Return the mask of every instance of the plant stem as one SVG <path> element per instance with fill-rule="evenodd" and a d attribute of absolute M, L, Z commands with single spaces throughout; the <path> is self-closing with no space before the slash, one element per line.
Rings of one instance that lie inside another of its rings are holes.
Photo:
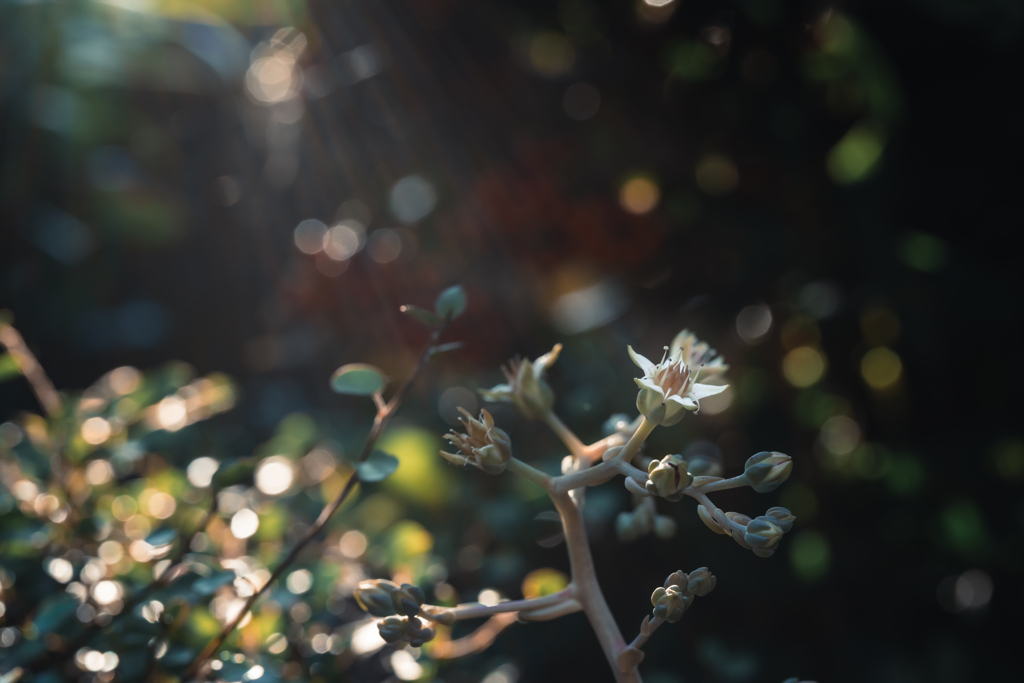
<path fill-rule="evenodd" d="M 560 420 L 553 410 L 549 410 L 543 414 L 542 418 L 557 436 L 562 440 L 574 457 L 584 459 L 588 459 L 587 447 L 582 442 L 573 431 Z"/>
<path fill-rule="evenodd" d="M 611 613 L 598 582 L 581 513 L 567 494 L 552 494 L 551 498 L 561 517 L 570 561 L 572 582 L 576 589 L 576 595 L 598 639 L 618 683 L 640 683 L 640 677 L 635 668 L 629 672 L 621 672 L 617 666 L 617 656 L 626 646 L 620 631 Z"/>
<path fill-rule="evenodd" d="M 427 610 L 426 617 L 432 619 L 440 612 L 445 612 L 454 616 L 455 620 L 462 620 L 490 616 L 495 614 L 526 611 L 555 605 L 575 597 L 575 590 L 571 586 L 559 592 L 536 598 L 502 602 L 490 606 L 477 603 L 469 603 L 450 608 L 424 605 L 424 609 L 432 607 L 439 611 L 432 614 Z"/>
<path fill-rule="evenodd" d="M 266 583 L 249 597 L 243 607 L 232 621 L 224 626 L 218 636 L 212 639 L 184 673 L 183 679 L 194 677 L 210 658 L 223 644 L 249 612 L 254 604 L 291 565 L 303 550 L 338 510 L 359 481 L 358 472 L 354 470 L 342 490 L 321 512 L 317 519 L 279 565 L 275 569 Z M 432 354 L 432 349 L 450 320 L 446 320 L 442 325 L 434 329 L 416 365 L 405 381 L 386 404 L 377 403 L 379 407 L 363 448 L 356 462 L 363 462 L 369 457 L 376 442 L 411 388 L 423 371 Z"/>

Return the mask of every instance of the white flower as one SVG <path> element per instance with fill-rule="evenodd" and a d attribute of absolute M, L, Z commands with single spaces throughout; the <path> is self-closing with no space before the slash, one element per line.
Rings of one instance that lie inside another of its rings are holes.
<path fill-rule="evenodd" d="M 669 354 L 680 353 L 683 363 L 689 368 L 701 368 L 700 373 L 705 381 L 717 378 L 729 368 L 720 356 L 716 356 L 716 351 L 710 347 L 708 343 L 699 341 L 695 335 L 686 328 L 674 337 L 669 348 Z"/>
<path fill-rule="evenodd" d="M 663 426 L 670 426 L 681 420 L 686 411 L 699 410 L 699 400 L 723 392 L 728 385 L 713 385 L 697 383 L 696 379 L 701 370 L 700 365 L 694 368 L 686 363 L 686 358 L 710 359 L 713 352 L 704 344 L 697 342 L 696 338 L 684 331 L 674 341 L 684 337 L 676 356 L 664 357 L 657 365 L 627 346 L 629 355 L 637 366 L 644 372 L 644 376 L 634 380 L 640 389 L 637 399 L 637 407 L 648 420 Z M 719 363 L 714 363 L 715 374 L 721 374 L 726 367 L 717 359 Z"/>
<path fill-rule="evenodd" d="M 541 356 L 532 362 L 527 359 L 516 358 L 509 361 L 508 365 L 501 367 L 508 383 L 495 386 L 488 390 L 479 390 L 485 401 L 512 403 L 526 418 L 537 419 L 553 407 L 554 393 L 543 378 L 546 369 L 555 362 L 562 348 L 562 344 L 556 344 L 550 352 Z"/>

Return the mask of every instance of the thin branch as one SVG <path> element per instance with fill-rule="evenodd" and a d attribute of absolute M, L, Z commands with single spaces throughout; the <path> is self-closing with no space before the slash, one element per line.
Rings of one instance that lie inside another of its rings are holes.
<path fill-rule="evenodd" d="M 694 485 L 698 489 L 703 493 L 711 493 L 719 491 L 738 488 L 750 485 L 745 473 L 728 479 L 718 479 L 704 484 Z"/>
<path fill-rule="evenodd" d="M 340 492 L 322 511 L 314 523 L 273 572 L 266 583 L 249 597 L 241 610 L 202 651 L 185 672 L 183 678 L 194 677 L 216 651 L 220 648 L 249 612 L 254 604 L 292 564 L 303 550 L 338 510 L 359 481 L 358 472 L 354 471 Z M 447 319 L 444 324 L 434 329 L 416 365 L 405 381 L 386 404 L 378 409 L 364 446 L 356 462 L 361 463 L 367 459 L 379 437 L 413 385 L 425 368 L 432 354 L 432 350 L 449 321 Z"/>
<path fill-rule="evenodd" d="M 204 530 L 218 510 L 218 493 L 214 489 L 211 493 L 211 504 L 202 521 L 187 538 L 181 538 L 181 544 L 168 568 L 150 583 L 124 600 L 121 611 L 113 617 L 109 623 L 103 626 L 94 623 L 87 627 L 77 636 L 68 642 L 58 651 L 50 651 L 40 655 L 26 665 L 26 671 L 39 672 L 58 665 L 87 643 L 100 631 L 108 627 L 125 615 L 130 614 L 132 610 L 156 590 L 167 587 L 183 575 L 184 559 L 197 535 Z"/>
<path fill-rule="evenodd" d="M 62 411 L 62 402 L 60 396 L 40 364 L 25 343 L 19 332 L 11 325 L 4 323 L 0 323 L 0 342 L 7 350 L 28 382 L 36 397 L 48 416 L 52 417 Z"/>
<path fill-rule="evenodd" d="M 649 614 L 644 620 L 641 627 L 641 631 L 631 643 L 629 647 L 640 649 L 648 640 L 650 636 L 659 626 L 665 622 L 665 619 L 660 617 L 652 619 Z"/>
<path fill-rule="evenodd" d="M 545 422 L 551 429 L 563 442 L 569 450 L 572 455 L 577 458 L 589 459 L 587 448 L 572 430 L 561 421 L 553 410 L 549 410 L 541 416 Z"/>
<path fill-rule="evenodd" d="M 509 461 L 507 467 L 508 471 L 512 472 L 536 484 L 549 493 L 552 491 L 552 483 L 555 478 L 512 456 Z"/>
<path fill-rule="evenodd" d="M 430 656 L 435 659 L 455 659 L 479 652 L 488 648 L 502 631 L 516 621 L 516 615 L 512 613 L 495 614 L 486 622 L 470 634 L 462 638 L 444 643 L 437 643 L 430 648 Z"/>
<path fill-rule="evenodd" d="M 483 605 L 479 603 L 467 603 L 451 608 L 429 605 L 424 606 L 422 616 L 435 621 L 440 614 L 447 614 L 453 616 L 455 620 L 461 620 L 491 616 L 495 614 L 515 612 L 531 611 L 556 605 L 572 599 L 576 593 L 571 586 L 559 592 L 536 598 L 501 602 L 495 605 Z"/>

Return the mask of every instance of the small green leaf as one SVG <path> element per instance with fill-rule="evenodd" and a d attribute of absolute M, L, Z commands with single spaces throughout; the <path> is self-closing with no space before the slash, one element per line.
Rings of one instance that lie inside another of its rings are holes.
<path fill-rule="evenodd" d="M 232 458 L 223 461 L 214 475 L 212 482 L 215 488 L 220 489 L 230 486 L 243 483 L 247 483 L 251 481 L 255 467 L 255 461 L 251 458 Z"/>
<path fill-rule="evenodd" d="M 436 314 L 442 318 L 455 319 L 465 311 L 467 304 L 467 299 L 465 291 L 459 284 L 446 289 L 439 294 L 435 306 Z"/>
<path fill-rule="evenodd" d="M 44 604 L 37 613 L 34 623 L 39 632 L 43 635 L 56 629 L 70 617 L 74 614 L 78 606 L 77 599 L 64 594 Z"/>
<path fill-rule="evenodd" d="M 400 307 L 400 311 L 405 314 L 428 326 L 435 327 L 442 323 L 442 319 L 434 313 L 413 305 L 404 305 Z"/>
<path fill-rule="evenodd" d="M 152 532 L 146 537 L 145 542 L 151 546 L 163 546 L 172 543 L 176 538 L 178 534 L 177 530 L 168 526 L 163 526 Z"/>
<path fill-rule="evenodd" d="M 192 587 L 195 592 L 201 595 L 211 595 L 219 588 L 233 581 L 235 577 L 235 573 L 230 571 L 216 573 L 198 580 L 193 583 Z"/>
<path fill-rule="evenodd" d="M 20 368 L 10 353 L 0 354 L 0 382 L 11 379 L 21 374 Z"/>
<path fill-rule="evenodd" d="M 344 394 L 369 396 L 381 391 L 386 383 L 384 373 L 374 366 L 362 363 L 355 363 L 345 365 L 335 371 L 331 379 L 331 387 L 335 392 Z"/>
<path fill-rule="evenodd" d="M 359 477 L 360 481 L 369 483 L 381 481 L 389 476 L 397 469 L 399 462 L 396 457 L 382 451 L 374 450 L 366 460 L 356 465 L 356 471 Z"/>
<path fill-rule="evenodd" d="M 456 341 L 432 347 L 430 350 L 431 357 L 439 354 L 460 349 L 464 346 L 464 343 L 460 341 Z"/>

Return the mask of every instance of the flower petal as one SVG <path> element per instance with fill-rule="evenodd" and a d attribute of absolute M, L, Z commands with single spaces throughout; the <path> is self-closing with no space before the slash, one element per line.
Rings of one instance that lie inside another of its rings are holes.
<path fill-rule="evenodd" d="M 655 368 L 655 364 L 645 357 L 635 352 L 631 346 L 627 346 L 628 353 L 635 364 L 643 371 L 645 376 L 650 376 Z"/>
<path fill-rule="evenodd" d="M 672 395 L 666 400 L 691 411 L 695 410 L 699 407 L 696 401 L 692 398 L 688 396 L 684 397 L 677 395 Z"/>
<path fill-rule="evenodd" d="M 689 396 L 697 400 L 722 393 L 729 385 L 712 385 L 697 383 L 693 385 L 688 393 Z"/>
<path fill-rule="evenodd" d="M 633 379 L 640 388 L 656 392 L 664 401 L 665 395 L 664 390 L 647 377 Z"/>
<path fill-rule="evenodd" d="M 562 349 L 562 344 L 558 343 L 553 348 L 551 351 L 537 358 L 533 363 L 534 370 L 538 376 L 542 376 L 548 367 L 556 361 Z"/>
<path fill-rule="evenodd" d="M 513 386 L 507 384 L 497 385 L 490 389 L 480 389 L 478 391 L 484 400 L 490 402 L 501 402 L 510 403 L 514 394 Z"/>

